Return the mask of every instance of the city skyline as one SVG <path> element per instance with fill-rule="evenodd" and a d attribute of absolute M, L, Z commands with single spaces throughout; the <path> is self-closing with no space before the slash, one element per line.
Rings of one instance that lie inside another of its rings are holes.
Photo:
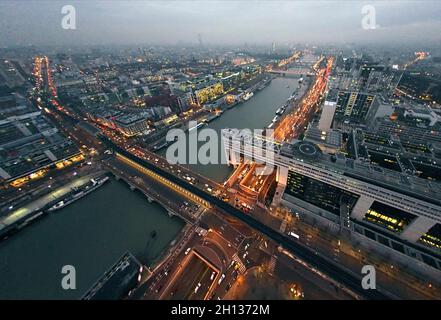
<path fill-rule="evenodd" d="M 253 1 L 38 1 L 0 3 L 0 299 L 143 300 L 148 307 L 155 300 L 170 300 L 154 311 L 168 316 L 255 315 L 287 314 L 283 308 L 275 310 L 273 300 L 292 300 L 286 307 L 296 309 L 296 300 L 441 300 L 441 2 Z M 193 300 L 215 300 L 216 310 L 208 305 Z"/>
<path fill-rule="evenodd" d="M 65 30 L 61 28 L 62 8 L 66 3 L 62 1 L 34 1 L 18 2 L 8 1 L 0 3 L 0 28 L 5 31 L 0 36 L 0 46 L 56 45 L 125 44 L 198 44 L 200 34 L 205 44 L 226 44 L 241 45 L 245 42 L 252 44 L 266 44 L 275 41 L 279 43 L 307 43 L 318 44 L 322 43 L 391 44 L 400 44 L 405 36 L 407 44 L 420 43 L 435 43 L 440 41 L 441 17 L 441 3 L 437 1 L 374 1 L 370 2 L 356 1 L 249 1 L 142 1 L 126 2 L 110 1 L 75 1 L 68 3 L 76 8 L 76 30 Z M 372 30 L 362 29 L 362 8 L 367 5 L 374 6 L 376 15 L 376 28 Z"/>

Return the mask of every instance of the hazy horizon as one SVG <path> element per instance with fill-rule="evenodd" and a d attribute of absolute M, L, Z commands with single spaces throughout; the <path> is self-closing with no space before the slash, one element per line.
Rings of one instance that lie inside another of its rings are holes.
<path fill-rule="evenodd" d="M 274 41 L 278 43 L 355 43 L 401 44 L 424 43 L 432 45 L 441 42 L 441 2 L 436 1 L 270 1 L 126 1 L 7 1 L 0 3 L 0 47 L 35 45 L 127 45 L 137 43 L 145 43 L 171 45 L 182 43 L 198 43 L 200 34 L 204 44 L 265 44 Z M 76 30 L 64 30 L 61 26 L 62 15 L 61 8 L 69 3 L 76 8 Z M 363 5 L 374 5 L 376 12 L 376 24 L 380 26 L 373 30 L 364 30 L 361 25 Z"/>

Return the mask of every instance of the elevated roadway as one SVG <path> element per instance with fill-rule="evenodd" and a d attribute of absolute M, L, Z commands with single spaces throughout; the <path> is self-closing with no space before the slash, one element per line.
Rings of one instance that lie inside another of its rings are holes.
<path fill-rule="evenodd" d="M 203 199 L 224 212 L 244 222 L 257 231 L 267 236 L 274 241 L 290 251 L 296 256 L 326 275 L 348 288 L 362 298 L 378 300 L 391 299 L 389 294 L 378 289 L 374 290 L 366 290 L 361 287 L 361 276 L 349 272 L 334 262 L 318 254 L 309 248 L 269 227 L 255 219 L 209 193 L 198 188 L 190 183 L 147 161 L 139 158 L 115 144 L 107 138 L 101 136 L 102 141 L 117 153 L 124 156 L 152 171 Z"/>

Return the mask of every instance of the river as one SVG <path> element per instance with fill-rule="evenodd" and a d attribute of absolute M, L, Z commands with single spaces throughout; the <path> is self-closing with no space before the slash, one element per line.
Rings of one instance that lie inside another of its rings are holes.
<path fill-rule="evenodd" d="M 158 205 L 149 203 L 141 193 L 131 191 L 124 182 L 112 180 L 102 187 L 71 205 L 45 217 L 4 241 L 0 242 L 0 299 L 78 299 L 124 252 L 129 251 L 142 260 L 150 262 L 159 256 L 181 230 L 185 223 L 178 218 L 170 218 L 164 209 Z M 77 290 L 62 290 L 61 283 L 62 275 L 61 270 L 63 265 L 73 265 L 76 270 Z M 150 234 L 154 230 L 158 233 L 146 250 Z"/>
<path fill-rule="evenodd" d="M 129 251 L 142 260 L 147 258 L 151 261 L 158 258 L 165 250 L 183 227 L 184 223 L 177 218 L 169 218 L 165 210 L 158 205 L 148 203 L 144 196 L 136 192 L 132 192 L 125 183 L 112 180 L 98 190 L 69 206 L 31 225 L 0 244 L 0 299 L 78 299 L 125 251 Z M 268 87 L 256 93 L 250 100 L 225 111 L 223 115 L 209 123 L 207 127 L 219 131 L 224 128 L 265 128 L 275 115 L 275 111 L 282 105 L 298 86 L 298 81 L 294 78 L 275 78 Z M 197 164 L 189 165 L 191 169 L 216 181 L 223 182 L 231 172 L 231 168 L 226 165 L 206 165 Z M 76 270 L 77 289 L 68 291 L 61 289 L 61 268 L 65 265 L 73 265 Z M 157 232 L 156 240 L 149 247 L 146 254 L 146 245 L 153 229 Z M 166 149 L 159 151 L 164 156 Z"/>
<path fill-rule="evenodd" d="M 206 126 L 198 130 L 205 128 L 215 129 L 220 137 L 220 131 L 225 128 L 250 129 L 262 129 L 269 125 L 274 117 L 277 109 L 286 103 L 286 101 L 299 86 L 298 82 L 298 78 L 279 77 L 272 80 L 270 84 L 261 91 L 255 93 L 251 99 L 225 111 L 221 116 L 212 121 Z M 217 182 L 223 183 L 231 173 L 232 168 L 225 164 L 209 164 L 207 165 L 197 164 L 186 165 L 192 170 Z M 166 157 L 167 148 L 159 150 L 158 154 Z M 219 154 L 223 152 L 223 148 L 219 142 Z"/>

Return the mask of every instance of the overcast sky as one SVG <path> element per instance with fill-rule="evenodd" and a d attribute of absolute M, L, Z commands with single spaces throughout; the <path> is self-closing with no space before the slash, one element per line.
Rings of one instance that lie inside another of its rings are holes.
<path fill-rule="evenodd" d="M 275 41 L 279 43 L 307 42 L 312 43 L 330 42 L 335 43 L 349 42 L 364 43 L 441 43 L 441 1 L 294 1 L 253 0 L 241 1 L 228 0 L 220 1 L 116 1 L 112 0 L 104 1 L 85 0 L 81 1 L 2 1 L 0 3 L 0 46 L 30 45 L 135 44 L 145 43 L 156 44 L 197 43 L 200 33 L 205 44 L 265 44 Z M 61 9 L 65 4 L 73 4 L 76 10 L 76 30 L 64 30 L 61 26 L 62 16 Z M 376 11 L 376 24 L 380 26 L 373 30 L 363 30 L 362 25 L 362 7 L 367 4 L 373 5 Z"/>

